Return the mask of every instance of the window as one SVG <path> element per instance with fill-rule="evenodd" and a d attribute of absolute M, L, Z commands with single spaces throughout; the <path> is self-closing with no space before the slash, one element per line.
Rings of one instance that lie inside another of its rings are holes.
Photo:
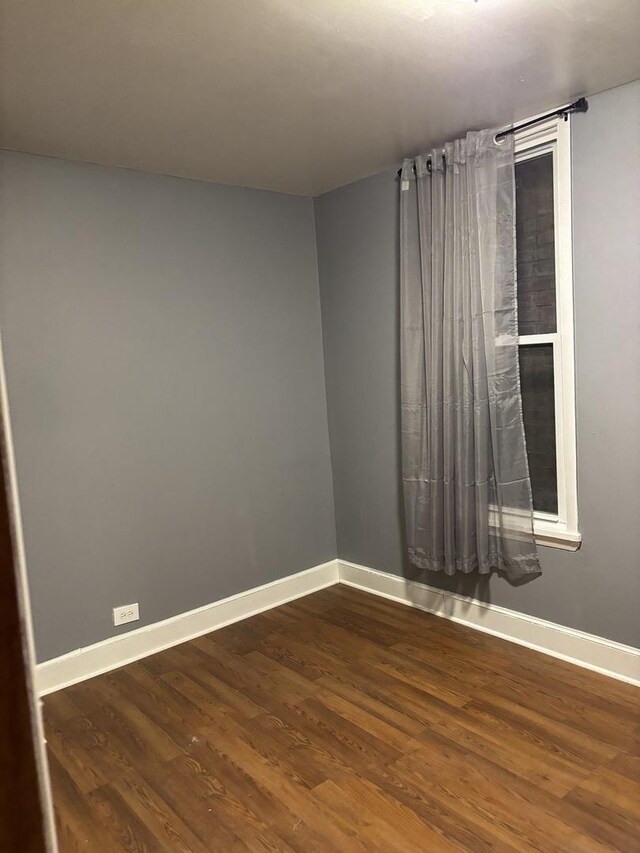
<path fill-rule="evenodd" d="M 558 118 L 516 134 L 516 222 L 518 283 L 519 349 L 524 420 L 534 505 L 534 531 L 538 543 L 573 550 L 578 547 L 576 457 L 571 203 L 570 122 Z M 512 513 L 514 525 L 517 529 L 516 513 Z"/>

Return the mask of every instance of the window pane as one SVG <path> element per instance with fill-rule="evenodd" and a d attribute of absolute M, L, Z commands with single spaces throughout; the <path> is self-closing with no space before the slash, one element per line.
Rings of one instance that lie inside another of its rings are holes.
<path fill-rule="evenodd" d="M 520 335 L 556 332 L 555 285 L 554 208 L 553 181 L 553 157 L 551 153 L 516 163 L 516 224 L 519 329 Z"/>
<path fill-rule="evenodd" d="M 558 512 L 555 427 L 553 344 L 520 345 L 519 351 L 524 422 L 533 495 L 533 505 L 536 510 L 552 513 Z"/>

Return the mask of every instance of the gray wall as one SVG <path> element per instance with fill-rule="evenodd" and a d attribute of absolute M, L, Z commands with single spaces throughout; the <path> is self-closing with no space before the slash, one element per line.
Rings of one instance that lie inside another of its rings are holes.
<path fill-rule="evenodd" d="M 221 598 L 336 557 L 312 201 L 307 199 L 7 153 L 0 154 L 0 309 L 38 654 L 41 660 Z M 139 601 L 142 621 L 117 630 L 111 626 L 111 606 Z"/>
<path fill-rule="evenodd" d="M 640 86 L 639 82 L 592 97 L 589 112 L 573 122 L 574 227 L 579 493 L 580 528 L 585 540 L 577 553 L 541 548 L 543 576 L 517 588 L 495 575 L 478 590 L 475 576 L 449 580 L 433 574 L 425 577 L 428 582 L 482 597 L 504 606 L 631 645 L 640 645 L 640 339 Z M 397 184 L 394 170 L 329 193 L 315 200 L 327 391 L 339 555 L 345 559 L 397 574 L 405 573 L 400 516 L 399 473 L 397 301 Z"/>

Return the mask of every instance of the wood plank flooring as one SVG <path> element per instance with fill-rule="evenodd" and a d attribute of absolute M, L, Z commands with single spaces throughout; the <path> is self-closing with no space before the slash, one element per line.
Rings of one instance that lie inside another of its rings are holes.
<path fill-rule="evenodd" d="M 309 851 L 640 851 L 640 691 L 633 687 L 416 610 L 338 585 L 46 697 L 45 713 L 60 851 Z"/>

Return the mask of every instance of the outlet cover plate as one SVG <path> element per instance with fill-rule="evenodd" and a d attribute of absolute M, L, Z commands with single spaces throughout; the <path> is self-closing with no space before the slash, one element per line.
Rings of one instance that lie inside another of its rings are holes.
<path fill-rule="evenodd" d="M 139 620 L 139 607 L 138 603 L 134 603 L 126 605 L 113 608 L 113 622 L 114 626 L 118 626 L 130 622 Z"/>

